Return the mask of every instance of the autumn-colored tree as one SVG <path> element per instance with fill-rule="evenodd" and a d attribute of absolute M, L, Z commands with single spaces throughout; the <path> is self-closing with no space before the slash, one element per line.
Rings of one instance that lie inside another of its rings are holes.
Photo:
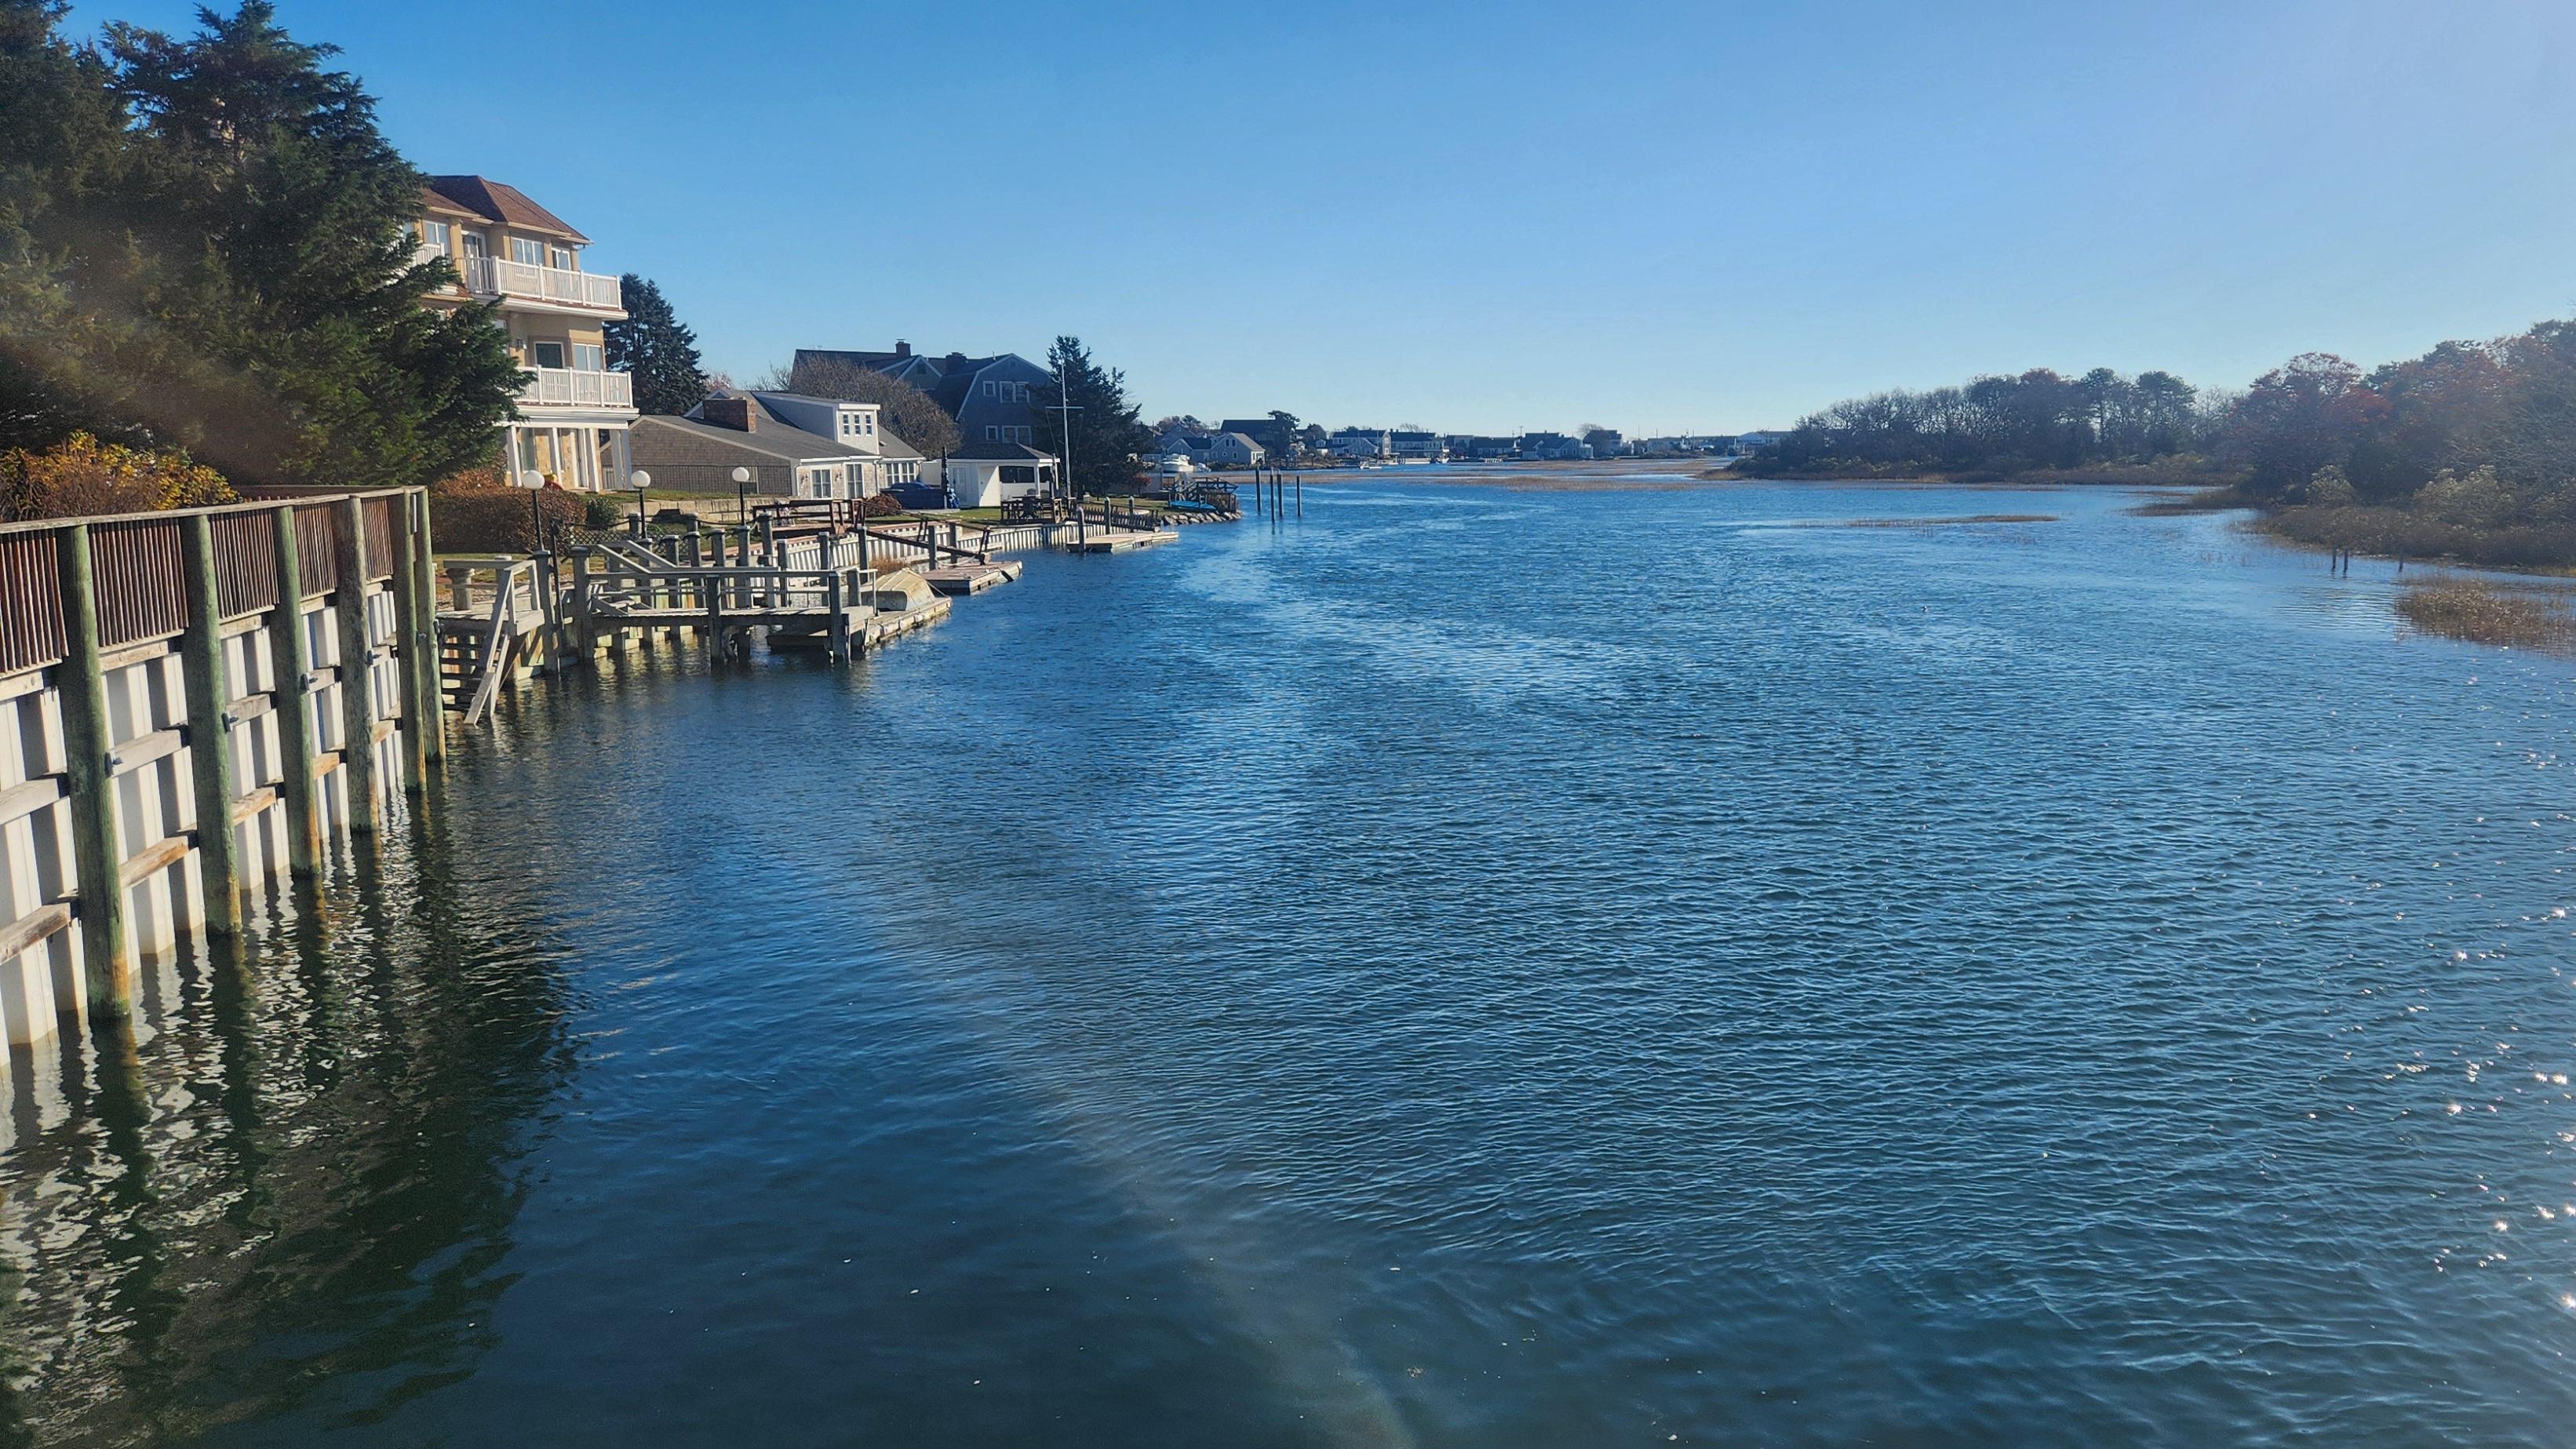
<path fill-rule="evenodd" d="M 2364 383 L 2360 370 L 2345 359 L 2326 353 L 2306 353 L 2258 378 L 2233 408 L 2227 424 L 2226 446 L 2230 455 L 2249 469 L 2248 488 L 2275 497 L 2313 477 L 2321 468 L 2346 462 L 2365 429 L 2386 414 L 2386 403 Z"/>
<path fill-rule="evenodd" d="M 931 397 L 907 382 L 843 359 L 820 356 L 774 370 L 768 389 L 842 401 L 878 404 L 883 425 L 909 446 L 926 457 L 936 458 L 957 450 L 961 439 L 955 420 Z"/>
<path fill-rule="evenodd" d="M 87 432 L 75 432 L 59 444 L 41 451 L 14 449 L 0 455 L 0 517 L 10 521 L 152 511 L 234 502 L 239 497 L 219 473 L 175 451 L 146 451 L 100 440 Z"/>

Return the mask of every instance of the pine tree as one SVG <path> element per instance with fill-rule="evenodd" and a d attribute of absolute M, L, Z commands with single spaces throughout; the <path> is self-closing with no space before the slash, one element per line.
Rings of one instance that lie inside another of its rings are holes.
<path fill-rule="evenodd" d="M 1 418 L 22 446 L 56 441 L 82 416 L 106 437 L 184 446 L 235 479 L 360 487 L 423 482 L 482 459 L 514 406 L 519 376 L 489 309 L 429 310 L 420 301 L 447 263 L 416 261 L 407 225 L 418 211 L 422 178 L 377 133 L 372 102 L 351 76 L 321 67 L 333 49 L 290 39 L 263 0 L 244 2 L 231 17 L 201 11 L 201 32 L 183 40 L 127 25 L 109 26 L 100 53 L 67 50 L 53 32 L 60 8 L 37 0 L 0 0 L 0 62 L 49 82 L 50 121 L 74 140 L 58 157 L 13 141 L 0 161 L 10 192 L 40 198 L 34 209 L 0 203 L 21 222 L 17 238 L 0 235 Z M 16 308 L 20 297 L 76 297 L 80 305 Z"/>
<path fill-rule="evenodd" d="M 1069 451 L 1066 463 L 1074 490 L 1088 495 L 1128 492 L 1138 475 L 1137 459 L 1151 449 L 1154 437 L 1140 419 L 1139 408 L 1126 397 L 1123 372 L 1098 366 L 1076 336 L 1059 336 L 1049 351 L 1049 367 L 1059 381 L 1055 389 L 1043 389 L 1033 408 L 1047 423 L 1036 431 L 1046 451 Z M 1069 420 L 1057 408 L 1068 400 L 1074 410 Z M 1061 431 L 1069 422 L 1071 445 L 1066 450 Z"/>
<path fill-rule="evenodd" d="M 682 324 L 655 283 L 630 272 L 621 279 L 627 319 L 609 323 L 603 328 L 607 366 L 632 375 L 635 406 L 644 414 L 674 416 L 687 413 L 706 398 L 708 390 L 693 330 Z"/>

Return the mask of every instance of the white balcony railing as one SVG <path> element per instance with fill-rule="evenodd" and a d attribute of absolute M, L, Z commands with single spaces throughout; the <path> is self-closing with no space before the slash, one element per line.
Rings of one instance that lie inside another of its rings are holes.
<path fill-rule="evenodd" d="M 513 297 L 609 311 L 622 310 L 620 278 L 530 264 L 486 256 L 464 258 L 463 275 L 468 289 L 477 295 Z"/>
<path fill-rule="evenodd" d="M 628 373 L 551 368 L 522 368 L 525 380 L 519 400 L 524 405 L 608 407 L 632 407 L 632 379 Z"/>

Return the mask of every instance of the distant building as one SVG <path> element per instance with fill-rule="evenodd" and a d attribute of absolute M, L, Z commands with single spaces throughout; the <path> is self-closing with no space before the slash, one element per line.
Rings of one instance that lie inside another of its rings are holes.
<path fill-rule="evenodd" d="M 1296 433 L 1282 425 L 1278 420 L 1266 417 L 1223 419 L 1215 431 L 1219 433 L 1239 433 L 1259 445 L 1272 460 L 1284 461 L 1293 458 L 1299 449 L 1300 439 Z"/>
<path fill-rule="evenodd" d="M 758 390 L 748 394 L 772 420 L 853 447 L 866 458 L 864 491 L 853 496 L 869 496 L 918 481 L 922 455 L 882 425 L 879 405 Z"/>
<path fill-rule="evenodd" d="M 1391 455 L 1400 460 L 1432 462 L 1443 461 L 1449 456 L 1446 442 L 1440 435 L 1427 431 L 1399 430 L 1388 433 L 1388 444 Z"/>
<path fill-rule="evenodd" d="M 752 475 L 747 491 L 756 495 L 801 498 L 850 498 L 864 496 L 876 456 L 848 443 L 784 423 L 752 397 L 710 398 L 686 418 L 639 417 L 630 432 L 634 463 L 661 484 L 717 493 L 734 488 L 733 469 L 746 467 Z"/>
<path fill-rule="evenodd" d="M 891 352 L 799 348 L 794 356 L 797 366 L 812 361 L 836 361 L 864 367 L 907 382 L 932 397 L 957 423 L 963 441 L 1036 445 L 1043 440 L 1050 421 L 1041 415 L 1045 400 L 1057 386 L 1052 372 L 1014 353 L 972 358 L 957 352 L 935 357 L 914 352 L 909 343 L 898 341 Z"/>
<path fill-rule="evenodd" d="M 1748 456 L 1764 448 L 1775 445 L 1786 437 L 1787 433 L 1776 431 L 1756 431 L 1738 435 L 1732 439 L 1727 450 L 1739 456 Z"/>
<path fill-rule="evenodd" d="M 1454 459 L 1488 461 L 1516 459 L 1519 455 L 1519 443 L 1516 438 L 1508 437 L 1469 435 L 1454 435 L 1446 439 L 1449 456 Z"/>
<path fill-rule="evenodd" d="M 517 418 L 500 429 L 495 457 L 514 484 L 531 471 L 569 490 L 622 489 L 633 465 L 627 433 L 637 416 L 629 374 L 606 370 L 602 324 L 625 318 L 620 276 L 581 271 L 581 257 L 590 240 L 515 188 L 475 175 L 429 177 L 412 234 L 417 256 L 447 258 L 459 280 L 427 295 L 425 303 L 438 311 L 489 302 L 522 371 Z"/>
<path fill-rule="evenodd" d="M 1212 467 L 1259 467 L 1268 457 L 1267 449 L 1242 432 L 1229 431 L 1213 434 L 1208 438 L 1205 450 L 1205 461 Z"/>
<path fill-rule="evenodd" d="M 1531 460 L 1576 460 L 1592 457 L 1592 450 L 1580 440 L 1562 433 L 1542 432 L 1523 434 L 1519 441 L 1520 457 Z"/>
<path fill-rule="evenodd" d="M 1582 442 L 1591 449 L 1593 457 L 1612 457 L 1620 455 L 1625 449 L 1621 433 L 1614 429 L 1592 429 L 1583 434 Z"/>
<path fill-rule="evenodd" d="M 1330 434 L 1327 447 L 1334 456 L 1363 461 L 1379 461 L 1393 456 L 1388 432 L 1382 429 L 1346 428 Z"/>
<path fill-rule="evenodd" d="M 943 460 L 945 485 L 959 508 L 996 507 L 1008 499 L 1057 490 L 1058 461 L 1055 456 L 1023 443 L 970 439 Z"/>

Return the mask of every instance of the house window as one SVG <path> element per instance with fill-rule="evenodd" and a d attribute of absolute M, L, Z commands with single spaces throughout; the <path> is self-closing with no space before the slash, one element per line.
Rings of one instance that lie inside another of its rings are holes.
<path fill-rule="evenodd" d="M 428 248 L 444 253 L 449 249 L 451 225 L 443 221 L 430 220 L 422 222 L 422 237 L 424 245 Z"/>
<path fill-rule="evenodd" d="M 549 248 L 549 262 L 554 268 L 562 270 L 575 270 L 575 254 L 569 247 L 553 246 Z"/>
<path fill-rule="evenodd" d="M 1001 429 L 995 425 L 987 425 L 985 429 L 985 437 L 987 441 L 1000 441 Z"/>
<path fill-rule="evenodd" d="M 566 366 L 565 343 L 550 341 L 535 341 L 530 344 L 533 365 L 540 368 L 560 369 Z"/>
<path fill-rule="evenodd" d="M 464 234 L 462 241 L 464 255 L 471 259 L 482 259 L 488 255 L 486 239 L 482 233 L 469 231 Z"/>
<path fill-rule="evenodd" d="M 544 262 L 544 247 L 534 239 L 514 236 L 509 238 L 510 257 L 513 262 L 533 266 L 542 266 Z"/>
<path fill-rule="evenodd" d="M 871 414 L 860 414 L 860 421 L 861 430 L 863 436 L 873 437 L 875 432 L 875 416 Z"/>
<path fill-rule="evenodd" d="M 575 343 L 572 348 L 572 364 L 577 371 L 598 372 L 605 370 L 604 349 L 601 345 Z"/>

